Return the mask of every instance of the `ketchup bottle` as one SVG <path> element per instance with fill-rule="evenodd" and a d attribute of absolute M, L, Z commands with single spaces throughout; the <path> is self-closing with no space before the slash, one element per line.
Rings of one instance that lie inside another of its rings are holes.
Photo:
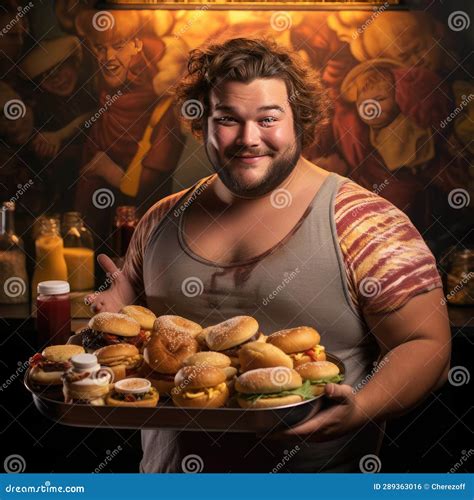
<path fill-rule="evenodd" d="M 37 329 L 40 346 L 65 344 L 71 335 L 71 306 L 69 293 L 70 289 L 69 283 L 65 281 L 50 280 L 39 283 L 37 289 L 38 294 L 37 299 Z"/>

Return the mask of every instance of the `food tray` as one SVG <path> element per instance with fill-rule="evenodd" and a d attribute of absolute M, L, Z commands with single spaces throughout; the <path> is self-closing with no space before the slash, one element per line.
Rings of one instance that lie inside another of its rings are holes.
<path fill-rule="evenodd" d="M 35 392 L 30 384 L 27 371 L 24 381 L 26 388 L 32 393 L 34 404 L 42 415 L 60 424 L 77 427 L 143 429 L 158 429 L 162 428 L 188 431 L 227 432 L 251 432 L 259 433 L 267 431 L 287 428 L 303 422 L 314 416 L 320 409 L 323 401 L 322 396 L 298 403 L 281 407 L 262 409 L 243 409 L 239 407 L 209 408 L 180 408 L 172 405 L 171 400 L 161 399 L 156 408 L 97 406 L 82 404 L 67 404 L 60 400 L 47 396 L 43 393 Z M 327 359 L 338 365 L 341 374 L 345 375 L 345 367 L 343 361 L 327 352 Z"/>

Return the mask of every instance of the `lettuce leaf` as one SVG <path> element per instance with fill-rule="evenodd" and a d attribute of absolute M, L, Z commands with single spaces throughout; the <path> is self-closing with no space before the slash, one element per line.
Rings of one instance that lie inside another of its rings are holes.
<path fill-rule="evenodd" d="M 338 383 L 344 380 L 344 376 L 340 374 L 339 374 L 332 377 L 323 378 L 315 380 L 311 380 L 310 383 L 313 385 L 323 385 L 329 383 Z"/>
<path fill-rule="evenodd" d="M 291 390 L 287 390 L 276 393 L 262 394 L 248 394 L 238 393 L 238 397 L 252 402 L 256 401 L 262 398 L 273 398 L 284 397 L 290 395 L 297 395 L 301 396 L 304 400 L 313 399 L 314 397 L 311 388 L 311 381 L 305 381 L 301 387 Z"/>

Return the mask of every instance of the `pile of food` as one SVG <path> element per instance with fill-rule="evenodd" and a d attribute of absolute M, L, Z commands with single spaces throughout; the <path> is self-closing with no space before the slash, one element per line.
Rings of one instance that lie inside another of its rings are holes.
<path fill-rule="evenodd" d="M 50 346 L 30 359 L 29 379 L 33 388 L 53 397 L 62 397 L 65 402 L 99 405 L 149 407 L 156 406 L 160 398 L 169 398 L 176 407 L 209 408 L 237 405 L 243 408 L 265 408 L 289 405 L 313 398 L 323 393 L 326 383 L 338 383 L 344 380 L 337 365 L 327 360 L 324 347 L 319 344 L 321 335 L 313 328 L 304 326 L 278 331 L 267 336 L 260 332 L 258 322 L 251 316 L 237 316 L 207 328 L 180 316 L 167 315 L 156 317 L 152 311 L 140 306 L 127 306 L 118 313 L 99 313 L 91 319 L 87 328 L 80 332 L 75 341 L 83 345 Z"/>

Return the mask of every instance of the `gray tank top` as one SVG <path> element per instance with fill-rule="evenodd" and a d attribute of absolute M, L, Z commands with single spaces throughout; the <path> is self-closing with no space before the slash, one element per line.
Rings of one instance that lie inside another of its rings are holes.
<path fill-rule="evenodd" d="M 208 327 L 236 315 L 250 315 L 256 318 L 263 333 L 268 334 L 278 330 L 304 325 L 315 327 L 321 335 L 321 344 L 344 361 L 346 368 L 346 383 L 355 387 L 369 374 L 378 355 L 378 348 L 365 323 L 358 314 L 350 298 L 344 263 L 335 226 L 334 213 L 335 197 L 341 184 L 349 180 L 332 172 L 326 178 L 298 223 L 284 239 L 265 253 L 246 261 L 224 265 L 208 261 L 193 253 L 183 239 L 183 216 L 186 207 L 214 176 L 206 177 L 186 192 L 152 233 L 144 252 L 143 274 L 147 305 L 156 315 L 173 314 L 185 317 Z M 204 464 L 204 471 L 270 472 L 294 446 L 295 442 L 275 442 L 257 439 L 255 435 L 165 431 L 142 431 L 143 459 L 141 465 L 142 472 L 180 472 L 182 458 L 191 454 L 200 455 Z M 309 443 L 298 438 L 299 448 L 279 471 L 311 472 L 322 471 L 356 471 L 359 459 L 377 449 L 382 430 L 374 423 L 353 434 L 325 443 Z"/>

